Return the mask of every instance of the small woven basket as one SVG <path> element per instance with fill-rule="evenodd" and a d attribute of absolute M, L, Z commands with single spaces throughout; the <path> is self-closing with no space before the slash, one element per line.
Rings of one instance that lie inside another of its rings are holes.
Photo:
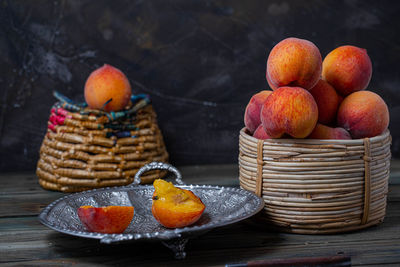
<path fill-rule="evenodd" d="M 101 187 L 126 185 L 131 183 L 137 171 L 146 164 L 153 161 L 167 162 L 168 156 L 161 133 L 157 124 L 156 115 L 147 96 L 143 95 L 132 96 L 132 104 L 130 108 L 120 112 L 106 112 L 88 109 L 84 104 L 76 104 L 58 93 L 54 95 L 60 100 L 52 107 L 48 125 L 48 129 L 40 149 L 40 158 L 37 165 L 37 175 L 41 186 L 47 189 L 68 192 L 76 192 Z M 167 172 L 158 170 L 147 173 L 141 177 L 142 183 L 150 183 L 155 179 L 164 176 Z"/>
<path fill-rule="evenodd" d="M 240 131 L 239 142 L 239 177 L 241 187 L 253 192 L 264 199 L 265 206 L 259 219 L 286 232 L 306 234 L 321 234 L 345 232 L 361 229 L 369 226 L 381 223 L 385 217 L 391 154 L 390 150 L 391 138 L 388 130 L 381 135 L 371 138 L 351 140 L 282 139 L 275 139 L 259 140 L 253 137 L 244 128 Z"/>

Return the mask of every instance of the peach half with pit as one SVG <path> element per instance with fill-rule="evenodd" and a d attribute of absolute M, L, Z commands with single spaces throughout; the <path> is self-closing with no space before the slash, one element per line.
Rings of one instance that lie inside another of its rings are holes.
<path fill-rule="evenodd" d="M 157 179 L 152 183 L 155 189 L 152 202 L 152 213 L 155 219 L 162 225 L 168 228 L 181 228 L 192 224 L 199 220 L 205 209 L 205 206 L 199 197 L 196 196 L 192 191 L 176 187 L 170 182 L 165 181 L 161 179 Z"/>

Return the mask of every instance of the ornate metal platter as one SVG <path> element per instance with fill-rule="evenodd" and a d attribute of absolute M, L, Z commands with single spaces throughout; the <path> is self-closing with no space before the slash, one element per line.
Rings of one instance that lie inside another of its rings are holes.
<path fill-rule="evenodd" d="M 179 187 L 193 191 L 205 204 L 206 208 L 201 218 L 194 224 L 185 228 L 169 229 L 162 226 L 154 219 L 151 211 L 153 186 L 131 185 L 129 186 L 98 189 L 68 195 L 53 202 L 42 211 L 39 216 L 40 222 L 52 229 L 67 234 L 81 237 L 99 239 L 103 243 L 125 242 L 139 240 L 159 240 L 176 252 L 176 258 L 185 258 L 184 246 L 190 236 L 210 230 L 214 228 L 234 223 L 247 218 L 259 212 L 263 207 L 263 200 L 250 192 L 237 188 L 200 185 L 180 185 Z M 91 205 L 96 207 L 113 205 L 128 206 L 134 206 L 135 210 L 133 220 L 127 229 L 121 234 L 105 234 L 88 232 L 80 221 L 77 215 L 77 209 L 84 205 Z M 178 183 L 182 183 L 180 174 L 173 166 L 163 163 L 150 163 L 139 170 L 135 178 L 135 183 L 140 182 L 140 176 L 143 172 L 154 169 L 166 169 L 175 173 Z"/>

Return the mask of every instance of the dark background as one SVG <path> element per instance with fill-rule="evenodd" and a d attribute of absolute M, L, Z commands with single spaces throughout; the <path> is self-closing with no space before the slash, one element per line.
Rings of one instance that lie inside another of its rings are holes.
<path fill-rule="evenodd" d="M 159 118 L 159 124 L 165 139 L 171 162 L 178 165 L 193 164 L 236 163 L 238 154 L 238 134 L 243 125 L 243 117 L 245 106 L 253 94 L 268 87 L 265 78 L 266 58 L 272 47 L 282 39 L 292 36 L 310 40 L 318 46 L 323 57 L 330 51 L 340 45 L 350 44 L 366 48 L 373 63 L 373 74 L 369 89 L 381 95 L 388 105 L 391 113 L 390 129 L 393 136 L 393 157 L 400 157 L 400 44 L 398 35 L 400 31 L 400 1 L 353 0 L 343 1 L 243 1 L 203 1 L 193 0 L 171 1 L 82 1 L 0 1 L 0 171 L 34 170 L 38 157 L 38 151 L 45 131 L 50 108 L 55 101 L 51 94 L 53 90 L 57 90 L 77 101 L 83 101 L 83 89 L 85 81 L 91 71 L 106 63 L 121 69 L 128 77 L 135 93 L 146 93 L 150 95 Z"/>

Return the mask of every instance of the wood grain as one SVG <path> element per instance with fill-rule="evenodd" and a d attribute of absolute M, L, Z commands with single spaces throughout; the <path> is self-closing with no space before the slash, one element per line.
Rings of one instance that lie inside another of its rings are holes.
<path fill-rule="evenodd" d="M 389 187 L 387 213 L 385 220 L 381 225 L 363 230 L 345 234 L 325 235 L 305 235 L 281 233 L 257 223 L 252 219 L 214 230 L 189 241 L 186 249 L 187 259 L 179 261 L 174 260 L 171 252 L 158 242 L 142 242 L 114 245 L 103 245 L 95 240 L 89 240 L 70 236 L 56 232 L 38 223 L 37 215 L 44 206 L 66 194 L 48 191 L 40 188 L 34 175 L 28 173 L 0 174 L 0 264 L 7 266 L 21 265 L 32 266 L 69 266 L 74 264 L 89 266 L 109 265 L 164 266 L 222 266 L 226 264 L 259 260 L 302 257 L 324 257 L 338 255 L 349 255 L 354 266 L 365 265 L 388 266 L 400 264 L 400 177 L 393 175 Z M 237 165 L 215 165 L 213 166 L 189 166 L 182 168 L 183 178 L 186 183 L 238 186 Z M 392 166 L 395 168 L 400 165 L 392 162 Z"/>

